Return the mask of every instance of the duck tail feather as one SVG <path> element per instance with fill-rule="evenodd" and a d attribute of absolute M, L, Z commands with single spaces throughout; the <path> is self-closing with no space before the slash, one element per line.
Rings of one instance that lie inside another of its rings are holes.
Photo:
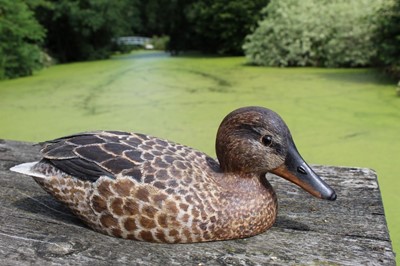
<path fill-rule="evenodd" d="M 11 171 L 34 177 L 45 178 L 47 177 L 42 173 L 38 172 L 34 170 L 34 166 L 39 162 L 35 161 L 37 162 L 31 162 L 20 164 L 17 165 L 9 169 Z"/>

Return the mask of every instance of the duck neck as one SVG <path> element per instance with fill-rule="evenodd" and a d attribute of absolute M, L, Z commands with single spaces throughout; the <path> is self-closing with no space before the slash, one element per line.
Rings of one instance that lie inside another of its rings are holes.
<path fill-rule="evenodd" d="M 225 229 L 230 228 L 230 234 L 236 238 L 240 238 L 255 235 L 265 231 L 272 226 L 275 221 L 277 212 L 277 199 L 274 190 L 265 177 L 254 176 L 241 176 L 230 173 L 224 173 L 219 181 L 220 186 L 224 188 L 221 197 L 221 207 L 224 211 L 224 218 L 220 220 L 221 224 Z"/>
<path fill-rule="evenodd" d="M 250 195 L 257 195 L 257 199 L 261 200 L 267 197 L 272 197 L 276 195 L 272 187 L 264 175 L 260 176 L 250 173 L 225 172 L 221 176 L 217 181 L 221 187 L 233 194 L 238 194 L 239 196 Z"/>

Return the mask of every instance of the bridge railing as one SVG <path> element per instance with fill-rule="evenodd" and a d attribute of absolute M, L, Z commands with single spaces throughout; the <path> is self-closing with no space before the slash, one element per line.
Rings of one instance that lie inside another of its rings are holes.
<path fill-rule="evenodd" d="M 114 39 L 115 42 L 119 45 L 134 45 L 145 46 L 151 42 L 151 38 L 147 37 L 137 36 L 122 36 L 124 37 L 119 37 Z"/>

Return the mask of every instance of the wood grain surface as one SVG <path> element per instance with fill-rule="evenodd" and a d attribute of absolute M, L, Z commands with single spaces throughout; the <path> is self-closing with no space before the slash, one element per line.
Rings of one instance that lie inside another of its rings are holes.
<path fill-rule="evenodd" d="M 395 256 L 392 249 L 376 174 L 371 169 L 324 166 L 313 166 L 316 172 L 322 176 L 337 192 L 338 198 L 335 202 L 324 201 L 315 198 L 285 180 L 271 175 L 267 177 L 277 192 L 279 205 L 277 222 L 271 229 L 260 235 L 245 239 L 194 244 L 156 244 L 113 238 L 93 231 L 84 225 L 63 206 L 41 189 L 31 178 L 11 172 L 9 168 L 19 163 L 33 161 L 39 158 L 39 147 L 29 143 L 0 140 L 0 265 L 7 265 L 239 265 L 395 265 Z"/>

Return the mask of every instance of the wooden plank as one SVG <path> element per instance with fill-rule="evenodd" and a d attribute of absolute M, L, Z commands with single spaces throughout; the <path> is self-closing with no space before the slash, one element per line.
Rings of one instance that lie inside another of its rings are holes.
<path fill-rule="evenodd" d="M 49 196 L 30 178 L 9 171 L 8 169 L 18 163 L 37 160 L 39 147 L 26 143 L 0 140 L 0 264 L 7 265 L 121 265 L 125 264 L 142 265 L 372 265 L 395 265 L 395 259 L 388 232 L 376 174 L 372 170 L 361 168 L 314 166 L 315 170 L 334 187 L 338 195 L 337 201 L 333 202 L 319 200 L 309 195 L 288 182 L 271 175 L 267 176 L 278 193 L 279 209 L 277 222 L 270 230 L 260 235 L 245 239 L 193 244 L 154 244 L 114 238 L 97 233 L 86 227 L 62 205 Z"/>

